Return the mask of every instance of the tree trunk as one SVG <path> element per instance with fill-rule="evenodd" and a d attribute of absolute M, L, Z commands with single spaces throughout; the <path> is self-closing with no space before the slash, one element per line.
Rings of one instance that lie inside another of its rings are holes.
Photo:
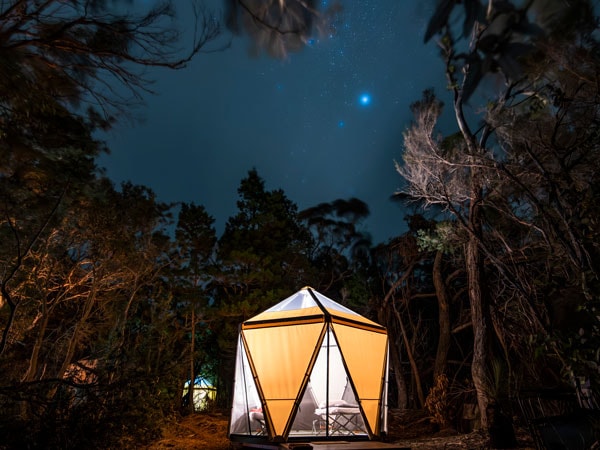
<path fill-rule="evenodd" d="M 10 331 L 11 331 L 14 321 L 18 304 L 12 300 L 11 296 L 6 286 L 6 282 L 2 282 L 0 285 L 0 296 L 3 300 L 3 302 L 9 304 L 9 312 L 7 321 L 4 327 L 0 341 L 0 356 L 2 356 L 7 346 Z"/>
<path fill-rule="evenodd" d="M 480 222 L 478 218 L 478 209 L 476 205 L 471 205 L 470 217 L 471 233 L 465 249 L 465 258 L 468 282 L 468 289 L 474 338 L 473 347 L 473 356 L 471 370 L 473 382 L 476 390 L 478 407 L 480 411 L 482 429 L 488 430 L 488 422 L 486 413 L 490 398 L 490 380 L 486 366 L 487 355 L 488 333 L 486 307 L 482 290 L 482 274 L 483 268 L 482 259 L 476 234 L 480 231 Z"/>
<path fill-rule="evenodd" d="M 415 383 L 418 398 L 419 402 L 419 407 L 424 407 L 425 399 L 422 387 L 420 375 L 414 356 L 412 347 L 407 335 L 403 320 L 400 313 L 395 306 L 395 302 L 391 302 L 397 320 L 400 327 L 401 332 L 402 336 L 404 342 L 411 367 Z"/>
<path fill-rule="evenodd" d="M 479 245 L 483 235 L 480 205 L 482 198 L 481 176 L 472 158 L 485 150 L 478 145 L 474 134 L 470 130 L 464 115 L 463 106 L 462 90 L 454 88 L 454 108 L 456 120 L 468 150 L 467 154 L 473 157 L 465 156 L 470 164 L 470 178 L 469 182 L 470 196 L 467 223 L 462 223 L 469 235 L 465 250 L 465 261 L 467 276 L 468 293 L 470 305 L 474 339 L 471 372 L 477 395 L 478 406 L 480 411 L 481 425 L 484 430 L 488 430 L 487 409 L 490 397 L 490 380 L 486 367 L 488 336 L 487 324 L 489 320 L 489 315 L 486 311 L 487 306 L 482 292 L 483 272 L 483 259 Z M 447 70 L 448 81 L 455 81 L 453 71 Z M 450 63 L 446 67 L 450 69 Z"/>
<path fill-rule="evenodd" d="M 408 392 L 405 379 L 403 374 L 401 361 L 399 356 L 400 354 L 400 344 L 395 342 L 390 341 L 391 346 L 390 351 L 390 366 L 394 374 L 394 378 L 396 383 L 397 395 L 397 407 L 401 410 L 407 409 L 408 405 Z"/>
<path fill-rule="evenodd" d="M 28 367 L 24 375 L 21 380 L 23 382 L 33 381 L 37 376 L 40 352 L 45 340 L 45 335 L 50 315 L 48 311 L 46 298 L 43 300 L 41 318 L 39 325 L 38 333 L 35 341 L 33 347 L 29 361 Z"/>
<path fill-rule="evenodd" d="M 90 316 L 96 300 L 96 287 L 92 285 L 91 289 L 86 298 L 82 314 L 75 324 L 73 332 L 67 346 L 62 365 L 56 375 L 57 378 L 63 378 L 68 369 L 73 362 L 77 345 L 80 344 L 80 333 Z"/>
<path fill-rule="evenodd" d="M 449 303 L 445 285 L 442 273 L 442 267 L 443 251 L 437 251 L 434 261 L 433 270 L 433 282 L 435 287 L 438 304 L 438 312 L 439 334 L 438 343 L 435 361 L 433 379 L 436 380 L 440 374 L 445 373 L 447 362 L 447 358 L 450 346 L 451 337 Z"/>
<path fill-rule="evenodd" d="M 195 376 L 195 362 L 194 358 L 195 350 L 195 313 L 192 307 L 191 316 L 191 332 L 190 355 L 190 380 L 188 390 L 189 402 L 188 400 L 189 413 L 195 413 L 194 400 Z"/>

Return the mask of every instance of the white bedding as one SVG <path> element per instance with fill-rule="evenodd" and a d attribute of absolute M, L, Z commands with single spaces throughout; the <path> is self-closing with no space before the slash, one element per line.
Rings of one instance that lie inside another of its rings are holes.
<path fill-rule="evenodd" d="M 359 414 L 360 412 L 358 406 L 329 406 L 329 415 L 348 414 Z M 315 414 L 323 416 L 327 414 L 327 408 L 318 408 L 315 410 Z"/>

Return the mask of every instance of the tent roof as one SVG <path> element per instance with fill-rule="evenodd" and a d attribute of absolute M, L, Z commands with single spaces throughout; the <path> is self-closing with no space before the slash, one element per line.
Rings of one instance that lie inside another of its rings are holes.
<path fill-rule="evenodd" d="M 336 302 L 307 286 L 272 307 L 241 324 L 243 329 L 257 328 L 288 325 L 322 322 L 330 322 L 341 323 L 380 332 L 385 333 L 385 328 Z"/>

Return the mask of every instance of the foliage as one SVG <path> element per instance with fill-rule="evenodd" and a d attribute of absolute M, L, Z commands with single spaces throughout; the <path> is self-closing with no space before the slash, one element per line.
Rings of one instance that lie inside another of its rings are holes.
<path fill-rule="evenodd" d="M 239 324 L 252 316 L 276 303 L 301 287 L 309 284 L 312 272 L 308 256 L 311 240 L 309 232 L 299 221 L 296 205 L 288 199 L 282 190 L 266 190 L 264 181 L 253 168 L 241 182 L 239 188 L 238 212 L 227 221 L 224 232 L 218 241 L 216 256 L 219 269 L 209 287 L 211 297 L 214 301 L 211 319 L 213 330 L 218 330 L 217 340 L 220 356 L 219 377 L 225 384 L 219 386 L 218 397 L 221 406 L 228 406 L 230 382 L 233 375 L 233 364 Z"/>
<path fill-rule="evenodd" d="M 434 231 L 430 231 L 425 229 L 420 229 L 416 230 L 419 249 L 425 251 L 445 251 L 454 252 L 456 245 L 453 241 L 456 241 L 455 228 L 450 222 L 437 222 Z"/>
<path fill-rule="evenodd" d="M 371 239 L 367 232 L 361 231 L 361 223 L 370 213 L 367 205 L 359 199 L 352 198 L 348 199 L 338 199 L 332 202 L 319 204 L 299 212 L 299 218 L 311 232 L 313 243 L 309 256 L 312 264 L 318 268 L 313 285 L 323 293 L 336 296 L 341 293 L 344 298 L 350 288 L 346 283 L 351 282 L 358 288 L 358 277 L 362 276 L 365 284 L 362 289 L 367 289 L 368 268 L 370 264 L 370 255 Z"/>
<path fill-rule="evenodd" d="M 290 52 L 296 52 L 302 49 L 310 40 L 323 34 L 332 34 L 335 30 L 335 18 L 342 8 L 335 2 L 325 11 L 320 11 L 315 0 L 226 0 L 226 22 L 229 29 L 237 33 L 244 31 L 251 39 L 251 54 L 258 55 L 264 50 L 269 56 L 281 59 L 286 58 Z"/>
<path fill-rule="evenodd" d="M 442 429 L 446 428 L 449 424 L 450 420 L 448 408 L 449 408 L 448 395 L 448 388 L 449 382 L 447 377 L 445 374 L 441 374 L 436 378 L 434 386 L 430 390 L 424 405 L 426 410 L 428 411 L 431 416 L 431 421 L 436 424 Z"/>
<path fill-rule="evenodd" d="M 139 96 L 139 90 L 146 88 L 148 82 L 137 70 L 144 66 L 183 67 L 206 43 L 215 38 L 219 30 L 218 24 L 206 16 L 200 17 L 197 10 L 196 36 L 189 49 L 177 51 L 179 32 L 167 22 L 174 14 L 172 1 L 161 2 L 143 12 L 133 13 L 131 9 L 96 0 L 69 1 L 53 0 L 42 2 L 27 0 L 17 0 L 0 4 L 0 26 L 2 33 L 3 62 L 0 66 L 2 71 L 0 91 L 3 101 L 2 112 L 15 119 L 17 124 L 26 116 L 29 122 L 41 115 L 54 120 L 63 115 L 80 114 L 90 126 L 108 126 L 113 118 L 112 109 L 123 111 Z"/>
<path fill-rule="evenodd" d="M 501 355 L 508 369 L 509 382 L 513 387 L 520 383 L 552 383 L 572 381 L 574 365 L 587 378 L 597 378 L 593 354 L 575 349 L 589 338 L 594 341 L 597 318 L 585 312 L 597 302 L 597 248 L 588 238 L 596 239 L 597 209 L 589 207 L 597 192 L 597 140 L 596 126 L 598 110 L 597 93 L 598 42 L 595 33 L 597 22 L 591 2 L 488 2 L 470 0 L 463 2 L 441 1 L 430 21 L 425 41 L 437 36 L 445 64 L 457 133 L 443 137 L 436 129 L 443 107 L 430 90 L 412 106 L 415 122 L 404 132 L 404 160 L 396 167 L 407 182 L 402 195 L 425 206 L 438 206 L 451 217 L 450 240 L 463 244 L 475 341 L 472 371 L 481 411 L 495 394 L 488 364 Z M 539 354 L 544 363 L 532 362 L 531 334 L 545 341 L 545 351 Z M 486 96 L 485 107 L 478 115 L 468 109 L 476 93 Z M 429 230 L 419 233 L 424 244 L 437 244 Z M 456 17 L 463 18 L 460 29 Z M 542 376 L 538 368 L 548 368 Z M 492 78 L 503 83 L 488 83 Z"/>
<path fill-rule="evenodd" d="M 139 433 L 142 425 L 133 421 L 132 414 L 150 428 L 173 408 L 173 395 L 156 398 L 156 392 L 178 386 L 168 376 L 180 362 L 180 334 L 170 303 L 170 287 L 164 275 L 169 266 L 172 242 L 164 232 L 170 221 L 169 205 L 160 204 L 149 189 L 126 182 L 119 191 L 96 172 L 95 159 L 106 148 L 93 135 L 98 128 L 110 126 L 115 115 L 131 102 L 117 93 L 136 94 L 147 85 L 136 70 L 148 66 L 182 67 L 218 30 L 214 22 L 197 23 L 204 28 L 188 53 L 172 53 L 176 32 L 163 21 L 173 12 L 167 2 L 137 17 L 118 6 L 107 1 L 45 1 L 19 0 L 0 4 L 0 59 L 0 188 L 3 200 L 0 209 L 0 326 L 0 366 L 4 376 L 0 388 L 0 425 L 7 446 L 14 442 L 33 448 L 72 448 L 110 446 L 125 432 L 124 421 Z"/>

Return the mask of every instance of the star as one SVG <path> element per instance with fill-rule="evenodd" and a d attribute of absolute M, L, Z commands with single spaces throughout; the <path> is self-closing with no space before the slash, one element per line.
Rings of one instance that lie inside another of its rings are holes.
<path fill-rule="evenodd" d="M 359 97 L 359 102 L 361 106 L 368 106 L 371 102 L 371 98 L 370 94 L 366 93 L 362 93 Z"/>

